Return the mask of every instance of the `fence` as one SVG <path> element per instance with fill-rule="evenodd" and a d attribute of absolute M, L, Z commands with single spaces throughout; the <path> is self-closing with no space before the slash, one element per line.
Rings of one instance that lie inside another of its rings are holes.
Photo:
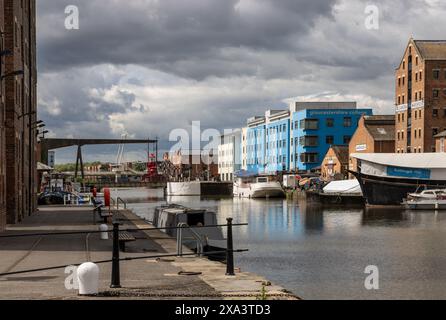
<path fill-rule="evenodd" d="M 160 227 L 134 228 L 120 229 L 122 219 L 116 218 L 113 222 L 112 238 L 113 242 L 112 251 L 112 259 L 107 260 L 93 261 L 96 264 L 112 263 L 111 280 L 110 288 L 120 288 L 120 261 L 128 261 L 157 258 L 182 256 L 211 255 L 226 253 L 226 275 L 232 276 L 235 275 L 234 270 L 234 253 L 239 253 L 248 251 L 248 249 L 233 249 L 233 234 L 232 230 L 234 226 L 247 226 L 247 223 L 242 223 L 234 224 L 232 218 L 227 218 L 227 224 L 222 224 L 199 226 L 187 226 L 192 229 L 209 228 L 214 228 L 227 227 L 227 248 L 222 251 L 214 251 L 191 253 L 183 254 L 181 250 L 174 254 L 166 254 L 143 256 L 130 257 L 120 258 L 119 241 L 119 236 L 120 232 L 126 232 L 149 231 L 158 230 L 183 229 L 185 225 L 180 225 L 173 227 Z M 96 231 L 88 231 L 57 232 L 43 233 L 34 233 L 7 235 L 1 235 L 0 239 L 42 236 L 51 236 L 70 235 L 104 233 L 100 230 Z M 67 265 L 52 266 L 4 273 L 0 273 L 0 277 L 28 273 L 52 270 L 65 268 L 69 266 L 79 266 L 83 263 L 74 263 Z M 178 237 L 181 232 L 176 232 Z"/>

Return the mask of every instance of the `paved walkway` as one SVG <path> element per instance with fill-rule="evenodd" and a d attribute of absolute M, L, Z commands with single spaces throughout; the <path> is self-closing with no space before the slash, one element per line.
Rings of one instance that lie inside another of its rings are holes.
<path fill-rule="evenodd" d="M 232 299 L 241 298 L 256 299 L 260 294 L 261 288 L 265 287 L 271 299 L 294 299 L 292 295 L 286 294 L 281 287 L 270 285 L 266 279 L 250 273 L 237 272 L 235 277 L 225 276 L 225 264 L 193 256 L 193 257 L 132 260 L 120 262 L 122 289 L 110 289 L 111 263 L 99 264 L 100 271 L 99 298 L 157 299 Z M 98 233 L 49 236 L 35 236 L 16 238 L 0 238 L 0 273 L 14 272 L 24 270 L 111 259 L 112 240 L 101 240 Z M 79 297 L 75 289 L 68 290 L 66 284 L 68 275 L 63 268 L 54 270 L 34 272 L 0 277 L 0 299 L 93 299 L 84 297 Z M 97 231 L 99 223 L 93 224 L 92 208 L 41 207 L 38 213 L 28 218 L 21 224 L 8 227 L 6 232 L 0 235 L 91 230 Z M 134 234 L 137 241 L 127 244 L 127 251 L 121 254 L 121 258 L 129 257 L 175 253 L 175 240 L 158 231 L 140 231 Z M 119 211 L 122 217 L 132 220 L 122 227 L 143 228 L 151 227 L 147 223 L 136 217 L 131 211 Z M 201 275 L 179 275 L 180 271 L 201 272 Z"/>

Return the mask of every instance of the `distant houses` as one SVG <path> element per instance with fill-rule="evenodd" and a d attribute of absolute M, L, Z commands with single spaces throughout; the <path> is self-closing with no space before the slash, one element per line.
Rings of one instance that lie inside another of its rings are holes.
<path fill-rule="evenodd" d="M 358 153 L 393 153 L 395 149 L 395 115 L 374 115 L 372 116 L 363 116 L 359 121 L 357 129 L 349 145 L 349 154 Z M 349 170 L 356 170 L 356 159 L 350 158 L 349 161 Z"/>

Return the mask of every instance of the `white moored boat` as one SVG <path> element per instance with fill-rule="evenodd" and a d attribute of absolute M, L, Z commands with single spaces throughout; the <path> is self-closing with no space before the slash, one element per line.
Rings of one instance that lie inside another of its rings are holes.
<path fill-rule="evenodd" d="M 233 193 L 235 197 L 254 198 L 263 198 L 282 197 L 286 196 L 281 185 L 278 181 L 274 181 L 271 177 L 267 176 L 246 176 L 244 177 L 237 177 L 234 182 L 233 189 Z"/>
<path fill-rule="evenodd" d="M 417 193 L 409 193 L 406 201 L 402 202 L 406 209 L 417 210 L 446 210 L 446 189 L 426 189 L 421 192 Z"/>

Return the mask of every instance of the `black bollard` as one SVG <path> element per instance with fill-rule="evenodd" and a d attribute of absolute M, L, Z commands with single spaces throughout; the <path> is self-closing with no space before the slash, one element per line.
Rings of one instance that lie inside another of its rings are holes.
<path fill-rule="evenodd" d="M 233 219 L 231 218 L 227 218 L 227 242 L 226 261 L 227 267 L 226 271 L 226 275 L 230 276 L 234 276 L 235 275 L 234 270 L 234 265 L 233 246 L 232 227 L 232 223 Z"/>
<path fill-rule="evenodd" d="M 113 288 L 121 288 L 120 281 L 120 267 L 119 262 L 120 264 L 119 257 L 119 223 L 114 222 L 113 225 L 113 246 L 112 267 L 111 283 L 110 287 Z"/>

